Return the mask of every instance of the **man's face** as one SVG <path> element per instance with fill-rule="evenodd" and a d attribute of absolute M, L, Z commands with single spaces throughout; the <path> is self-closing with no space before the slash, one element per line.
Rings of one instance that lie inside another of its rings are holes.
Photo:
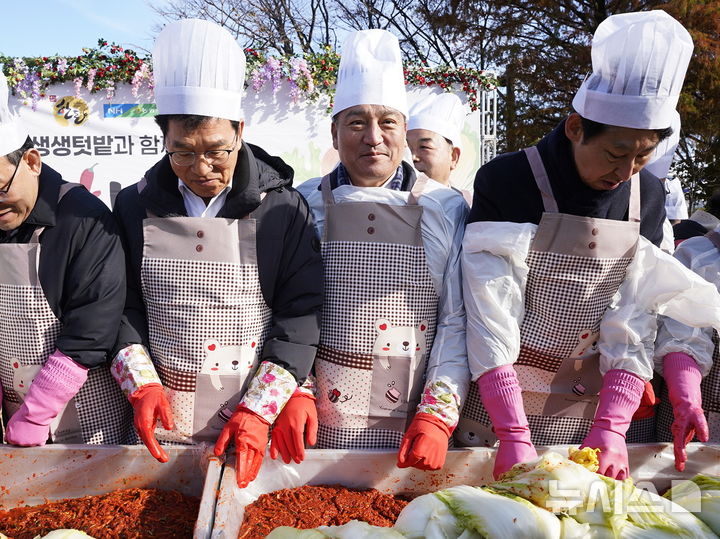
<path fill-rule="evenodd" d="M 9 231 L 16 229 L 25 221 L 33 209 L 37 201 L 39 176 L 41 169 L 41 158 L 36 149 L 26 151 L 17 167 L 4 157 L 0 157 L 0 190 L 5 190 L 12 178 L 12 183 L 7 193 L 7 198 L 0 199 L 0 230 Z"/>
<path fill-rule="evenodd" d="M 169 152 L 195 152 L 194 162 L 190 165 L 179 166 L 170 160 L 173 171 L 184 184 L 196 195 L 205 199 L 209 199 L 219 194 L 229 183 L 234 172 L 238 157 L 244 123 L 241 121 L 236 133 L 228 119 L 211 118 L 193 130 L 184 129 L 181 121 L 173 119 L 169 121 L 167 132 L 165 136 L 165 146 Z M 233 143 L 235 149 L 230 153 L 227 160 L 220 164 L 210 164 L 202 154 L 211 150 L 223 150 L 233 148 Z"/>
<path fill-rule="evenodd" d="M 659 141 L 657 134 L 652 130 L 637 129 L 609 126 L 601 134 L 583 142 L 583 132 L 579 114 L 571 114 L 566 121 L 565 130 L 567 136 L 571 140 L 575 164 L 582 181 L 591 188 L 597 190 L 613 190 L 639 172 L 649 161 Z"/>
<path fill-rule="evenodd" d="M 451 171 L 456 167 L 460 152 L 459 148 L 453 146 L 441 135 L 433 131 L 422 129 L 415 129 L 407 131 L 407 142 L 413 156 L 413 162 L 416 169 L 431 178 L 445 185 L 449 185 Z"/>
<path fill-rule="evenodd" d="M 394 109 L 378 105 L 356 105 L 340 112 L 331 125 L 333 144 L 354 185 L 366 187 L 372 187 L 381 185 L 392 176 L 402 161 L 404 151 L 406 144 L 406 122 L 403 114 Z"/>

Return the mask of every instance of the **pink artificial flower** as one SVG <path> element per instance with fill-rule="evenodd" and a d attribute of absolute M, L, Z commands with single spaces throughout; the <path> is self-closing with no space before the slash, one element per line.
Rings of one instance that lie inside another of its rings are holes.
<path fill-rule="evenodd" d="M 273 401 L 267 404 L 266 404 L 262 407 L 265 412 L 273 415 L 277 414 L 277 402 Z"/>

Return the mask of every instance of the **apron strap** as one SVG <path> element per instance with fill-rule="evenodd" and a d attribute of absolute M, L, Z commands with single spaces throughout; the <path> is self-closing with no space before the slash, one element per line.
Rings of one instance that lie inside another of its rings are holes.
<path fill-rule="evenodd" d="M 559 211 L 557 203 L 554 197 L 547 173 L 536 145 L 523 149 L 525 153 L 532 171 L 537 185 L 540 191 L 545 212 L 552 213 L 558 213 Z"/>
<path fill-rule="evenodd" d="M 720 250 L 720 234 L 715 230 L 713 230 L 708 232 L 705 236 L 713 243 L 718 250 Z"/>
<path fill-rule="evenodd" d="M 323 201 L 325 205 L 334 205 L 335 203 L 334 195 L 333 195 L 330 182 L 330 174 L 326 174 L 321 180 L 321 189 Z"/>
<path fill-rule="evenodd" d="M 628 214 L 628 218 L 630 222 L 641 222 L 641 210 L 640 187 L 639 173 L 632 176 L 630 181 L 631 187 Z"/>
<path fill-rule="evenodd" d="M 408 205 L 419 205 L 419 199 L 423 193 L 426 186 L 430 178 L 426 174 L 419 172 L 416 178 L 416 180 L 410 192 L 408 200 Z"/>

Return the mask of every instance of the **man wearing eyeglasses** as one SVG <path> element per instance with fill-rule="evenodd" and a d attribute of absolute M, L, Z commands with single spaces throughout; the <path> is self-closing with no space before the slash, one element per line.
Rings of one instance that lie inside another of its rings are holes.
<path fill-rule="evenodd" d="M 119 192 L 114 210 L 119 221 L 128 259 L 128 298 L 119 334 L 113 372 L 134 407 L 136 429 L 152 455 L 163 463 L 169 458 L 158 442 L 192 444 L 202 442 L 216 443 L 215 454 L 222 454 L 230 442 L 235 441 L 237 482 L 242 488 L 256 477 L 268 442 L 269 428 L 283 408 L 307 400 L 300 389 L 312 367 L 319 335 L 319 311 L 322 300 L 322 260 L 307 204 L 291 186 L 293 171 L 285 162 L 242 140 L 244 124 L 241 103 L 245 61 L 243 51 L 227 31 L 208 21 L 182 20 L 167 25 L 157 38 L 153 54 L 156 99 L 159 115 L 155 118 L 163 133 L 167 155 L 153 166 L 139 183 Z"/>
<path fill-rule="evenodd" d="M 0 376 L 3 413 L 8 419 L 4 441 L 18 446 L 40 446 L 47 442 L 120 444 L 129 442 L 131 410 L 110 374 L 107 356 L 113 346 L 125 299 L 125 275 L 123 253 L 112 214 L 104 204 L 80 186 L 64 181 L 58 172 L 44 164 L 22 124 L 9 113 L 7 80 L 0 71 Z"/>

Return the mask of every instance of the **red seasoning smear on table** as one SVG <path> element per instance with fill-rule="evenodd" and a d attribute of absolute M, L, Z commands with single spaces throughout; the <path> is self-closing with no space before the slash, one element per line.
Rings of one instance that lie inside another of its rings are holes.
<path fill-rule="evenodd" d="M 41 505 L 16 508 L 0 512 L 0 530 L 10 539 L 32 539 L 39 535 L 44 535 L 54 530 L 67 528 L 80 530 L 97 539 L 138 539 L 147 537 L 169 539 L 192 536 L 199 509 L 199 499 L 186 496 L 178 492 L 153 489 L 132 488 L 114 491 L 103 495 L 61 500 Z"/>
<path fill-rule="evenodd" d="M 239 539 L 262 539 L 274 529 L 281 526 L 288 526 L 301 529 L 309 529 L 324 525 L 341 525 L 353 520 L 362 520 L 372 525 L 389 527 L 393 525 L 399 514 L 409 501 L 403 497 L 383 494 L 374 489 L 364 490 L 355 490 L 337 486 L 306 486 L 280 490 L 261 495 L 257 500 L 245 508 L 244 520 L 239 535 Z"/>

